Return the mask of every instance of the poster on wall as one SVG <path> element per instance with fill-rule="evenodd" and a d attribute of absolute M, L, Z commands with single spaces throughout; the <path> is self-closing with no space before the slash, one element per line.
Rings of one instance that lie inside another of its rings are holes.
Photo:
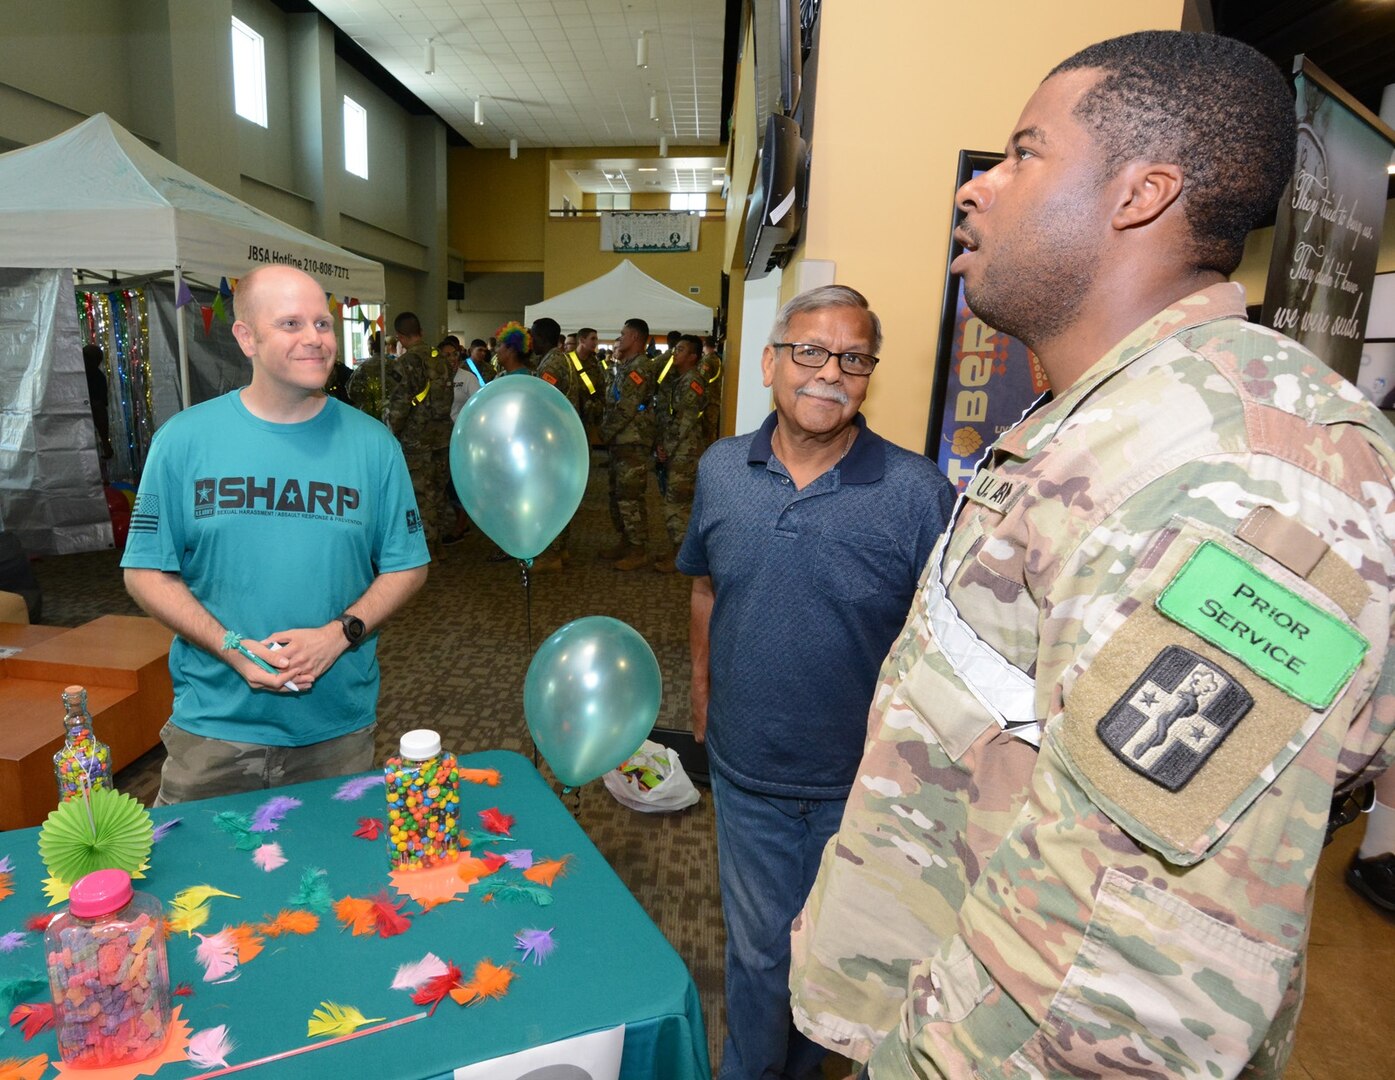
<path fill-rule="evenodd" d="M 960 492 L 964 489 L 984 449 L 1015 424 L 1030 404 L 1048 388 L 1045 373 L 1035 355 L 1020 340 L 991 328 L 968 309 L 961 279 L 947 270 L 926 452 Z M 961 151 L 956 188 L 989 170 L 1003 158 L 1001 154 Z M 950 262 L 960 253 L 959 245 L 951 241 Z"/>
<path fill-rule="evenodd" d="M 1395 143 L 1395 132 L 1300 54 L 1294 64 L 1298 138 L 1294 173 L 1280 201 L 1261 322 L 1300 342 L 1346 379 L 1357 380 L 1376 264 L 1381 241 L 1388 179 L 1386 167 Z"/>

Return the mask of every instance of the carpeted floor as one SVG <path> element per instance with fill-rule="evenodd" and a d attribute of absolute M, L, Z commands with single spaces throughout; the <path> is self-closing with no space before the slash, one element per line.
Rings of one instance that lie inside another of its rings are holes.
<path fill-rule="evenodd" d="M 382 632 L 379 651 L 382 675 L 378 740 L 379 758 L 394 750 L 400 733 L 420 726 L 440 730 L 445 745 L 460 754 L 497 747 L 532 754 L 522 713 L 522 683 L 533 652 L 545 637 L 566 622 L 587 615 L 606 615 L 626 621 L 644 636 L 659 659 L 664 681 L 659 726 L 688 729 L 688 578 L 642 570 L 624 574 L 597 560 L 596 552 L 614 543 L 606 509 L 604 468 L 593 468 L 592 483 L 572 528 L 570 564 L 563 574 L 531 575 L 531 640 L 519 563 L 488 561 L 495 547 L 476 531 L 434 563 L 424 590 Z M 619 806 L 597 781 L 582 789 L 578 819 L 590 837 L 685 960 L 699 988 L 714 1066 L 725 1029 L 722 1002 L 724 932 L 721 919 L 711 802 L 705 788 L 697 806 L 671 815 L 644 815 Z M 123 590 L 116 552 L 45 558 L 34 565 L 43 590 L 43 623 L 73 627 L 106 613 L 140 614 Z M 157 791 L 162 750 L 153 751 L 121 772 L 116 780 L 121 789 L 149 802 Z M 650 527 L 653 551 L 663 550 L 662 510 L 651 490 Z"/>

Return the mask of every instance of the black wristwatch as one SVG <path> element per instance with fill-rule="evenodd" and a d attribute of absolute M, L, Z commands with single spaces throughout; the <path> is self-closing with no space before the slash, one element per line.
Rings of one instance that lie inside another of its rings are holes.
<path fill-rule="evenodd" d="M 359 617 L 344 612 L 337 620 L 341 625 L 346 638 L 350 646 L 355 646 L 366 636 L 366 626 Z"/>

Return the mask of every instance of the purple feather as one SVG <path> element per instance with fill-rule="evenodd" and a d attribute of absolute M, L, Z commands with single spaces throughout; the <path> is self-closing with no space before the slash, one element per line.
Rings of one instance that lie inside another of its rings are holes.
<path fill-rule="evenodd" d="M 22 931 L 11 931 L 0 936 L 0 954 L 7 954 L 29 945 L 28 934 Z"/>
<path fill-rule="evenodd" d="M 6 855 L 0 858 L 0 873 L 6 873 L 13 872 L 14 868 L 10 856 Z"/>
<path fill-rule="evenodd" d="M 182 822 L 182 818 L 176 817 L 157 825 L 153 831 L 153 842 L 157 843 L 161 841 L 167 833 Z"/>
<path fill-rule="evenodd" d="M 282 818 L 292 810 L 302 805 L 301 800 L 288 796 L 276 796 L 261 804 L 252 815 L 251 832 L 276 831 Z"/>
<path fill-rule="evenodd" d="M 508 864 L 514 868 L 524 870 L 531 868 L 534 863 L 532 849 L 520 849 L 503 853 L 503 857 Z"/>
<path fill-rule="evenodd" d="M 370 788 L 385 784 L 385 775 L 378 774 L 351 779 L 341 784 L 331 797 L 338 801 L 354 801 L 360 799 Z"/>
<path fill-rule="evenodd" d="M 556 945 L 551 936 L 554 927 L 546 930 L 533 929 L 520 931 L 516 936 L 516 948 L 522 951 L 524 960 L 531 958 L 535 965 L 541 965 L 555 949 Z"/>

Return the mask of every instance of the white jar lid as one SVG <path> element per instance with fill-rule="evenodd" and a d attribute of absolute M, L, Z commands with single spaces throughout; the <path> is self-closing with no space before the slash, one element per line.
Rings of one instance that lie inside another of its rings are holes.
<path fill-rule="evenodd" d="M 428 729 L 416 729 L 403 734 L 400 739 L 399 752 L 402 757 L 409 760 L 422 761 L 437 756 L 441 751 L 441 741 L 439 733 Z"/>

